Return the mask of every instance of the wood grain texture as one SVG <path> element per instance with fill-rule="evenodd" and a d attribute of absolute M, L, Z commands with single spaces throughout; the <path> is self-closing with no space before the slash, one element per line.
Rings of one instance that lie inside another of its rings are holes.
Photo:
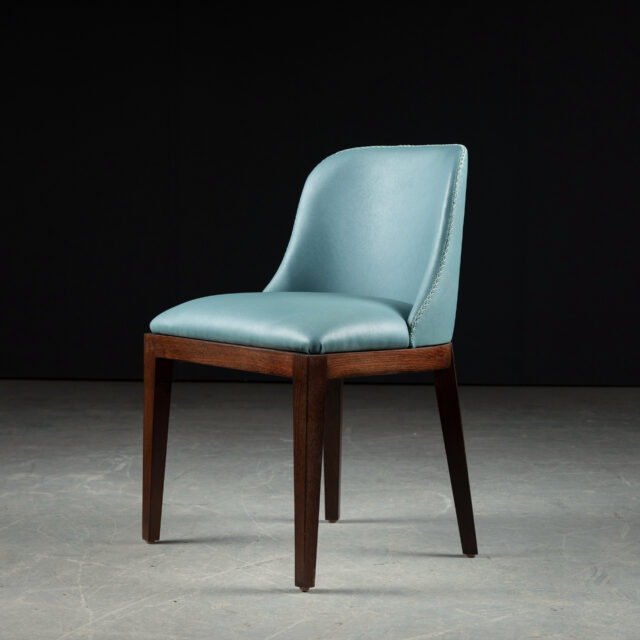
<path fill-rule="evenodd" d="M 168 427 L 173 361 L 156 357 L 152 341 L 145 338 L 144 363 L 143 482 L 142 536 L 149 543 L 159 540 L 160 532 Z"/>
<path fill-rule="evenodd" d="M 324 358 L 327 362 L 327 376 L 331 379 L 338 379 L 346 377 L 381 375 L 442 369 L 448 367 L 451 361 L 451 344 L 404 349 L 320 354 L 301 354 L 294 352 L 214 342 L 154 334 L 146 334 L 145 339 L 150 340 L 153 344 L 157 357 L 253 372 L 289 377 L 293 377 L 293 359 L 300 355 L 311 358 Z"/>
<path fill-rule="evenodd" d="M 293 363 L 294 353 L 290 352 L 199 340 L 154 334 L 146 334 L 153 343 L 157 356 L 165 358 L 245 371 L 289 377 L 293 376 Z"/>
<path fill-rule="evenodd" d="M 475 556 L 477 548 L 452 348 L 451 344 L 408 349 L 324 354 L 306 354 L 152 334 L 145 334 L 144 387 L 143 538 L 149 542 L 159 540 L 161 517 L 173 361 L 178 360 L 234 369 L 293 378 L 294 511 L 295 515 L 295 584 L 305 592 L 315 585 L 322 461 L 324 449 L 325 499 L 325 518 L 333 522 L 339 520 L 340 496 L 343 378 L 434 370 L 437 397 L 463 552 Z"/>
<path fill-rule="evenodd" d="M 315 576 L 320 496 L 324 419 L 327 383 L 325 358 L 300 355 L 294 359 L 293 396 L 294 492 L 295 533 L 295 583 L 303 592 L 315 585 Z"/>
<path fill-rule="evenodd" d="M 342 426 L 343 379 L 328 380 L 325 408 L 324 437 L 324 479 L 325 501 L 325 519 L 331 522 L 338 521 L 340 513 L 341 454 Z"/>
<path fill-rule="evenodd" d="M 477 555 L 477 544 L 466 456 L 454 359 L 452 354 L 450 367 L 435 372 L 435 386 L 448 465 L 457 518 L 463 553 L 469 556 Z"/>
<path fill-rule="evenodd" d="M 329 379 L 360 376 L 381 375 L 434 370 L 449 367 L 451 360 L 451 343 L 443 345 L 394 350 L 388 350 L 336 353 L 327 354 L 327 363 L 328 375 Z"/>

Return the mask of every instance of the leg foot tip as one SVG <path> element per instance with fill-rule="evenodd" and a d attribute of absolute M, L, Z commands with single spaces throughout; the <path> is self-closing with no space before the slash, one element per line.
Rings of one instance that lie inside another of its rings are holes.
<path fill-rule="evenodd" d="M 329 523 L 334 523 L 338 522 L 338 519 L 327 519 Z"/>
<path fill-rule="evenodd" d="M 469 558 L 473 558 L 476 557 L 477 553 L 465 553 L 464 555 Z"/>
<path fill-rule="evenodd" d="M 302 593 L 303 592 L 307 592 L 309 591 L 309 587 L 299 587 Z"/>

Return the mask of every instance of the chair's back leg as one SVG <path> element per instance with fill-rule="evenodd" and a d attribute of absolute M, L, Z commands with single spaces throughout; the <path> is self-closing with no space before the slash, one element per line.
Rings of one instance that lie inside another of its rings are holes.
<path fill-rule="evenodd" d="M 325 356 L 295 356 L 293 375 L 293 398 L 294 488 L 295 536 L 295 583 L 303 592 L 315 585 L 315 579 L 322 459 L 323 437 L 327 382 L 327 366 Z"/>
<path fill-rule="evenodd" d="M 151 544 L 159 539 L 161 519 L 165 465 L 169 414 L 173 361 L 155 357 L 150 339 L 145 341 L 144 378 L 144 436 L 143 459 L 143 497 L 142 538 Z"/>
<path fill-rule="evenodd" d="M 445 447 L 463 553 L 469 556 L 477 555 L 477 546 L 473 512 L 466 457 L 454 359 L 452 351 L 451 358 L 451 364 L 449 368 L 435 371 L 435 386 Z"/>
<path fill-rule="evenodd" d="M 324 429 L 324 478 L 325 500 L 325 518 L 330 522 L 335 522 L 339 519 L 340 509 L 341 452 L 343 380 L 339 379 L 328 380 L 327 387 Z"/>

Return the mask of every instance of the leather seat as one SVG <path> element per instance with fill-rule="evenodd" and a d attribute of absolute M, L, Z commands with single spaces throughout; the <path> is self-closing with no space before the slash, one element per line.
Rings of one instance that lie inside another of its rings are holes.
<path fill-rule="evenodd" d="M 456 313 L 468 155 L 462 145 L 419 146 L 367 147 L 344 150 L 324 159 L 308 176 L 301 197 L 289 245 L 280 266 L 263 292 L 213 296 L 189 301 L 159 315 L 150 324 L 152 333 L 311 353 L 324 353 L 428 346 L 448 343 L 452 337 Z"/>
<path fill-rule="evenodd" d="M 413 305 L 389 299 L 320 292 L 258 292 L 215 295 L 189 301 L 165 311 L 152 320 L 150 327 L 154 333 L 220 342 L 315 354 L 338 352 L 405 348 L 409 347 L 409 329 L 406 321 Z"/>

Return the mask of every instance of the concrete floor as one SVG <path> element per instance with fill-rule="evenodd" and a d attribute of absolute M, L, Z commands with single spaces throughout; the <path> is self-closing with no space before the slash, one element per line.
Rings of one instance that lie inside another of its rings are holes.
<path fill-rule="evenodd" d="M 304 595 L 293 584 L 291 388 L 284 384 L 175 384 L 161 544 L 147 545 L 140 539 L 141 384 L 7 381 L 0 384 L 0 639 L 79 639 L 363 638 L 418 639 L 640 638 L 640 393 L 635 389 L 525 388 L 463 388 L 462 397 L 480 554 L 475 560 L 462 557 L 432 388 L 416 386 L 346 386 L 342 522 L 320 525 L 316 588 Z"/>

